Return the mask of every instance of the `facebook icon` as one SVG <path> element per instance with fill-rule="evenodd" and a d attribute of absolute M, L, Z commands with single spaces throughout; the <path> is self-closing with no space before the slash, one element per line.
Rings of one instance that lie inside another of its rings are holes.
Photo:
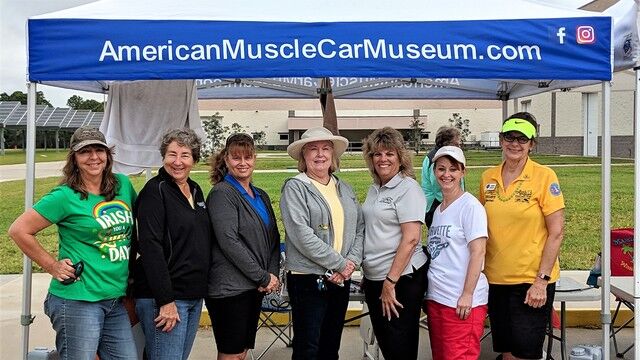
<path fill-rule="evenodd" d="M 567 29 L 564 27 L 560 27 L 557 32 L 556 35 L 558 38 L 560 44 L 564 44 L 564 39 L 566 35 L 565 30 Z"/>

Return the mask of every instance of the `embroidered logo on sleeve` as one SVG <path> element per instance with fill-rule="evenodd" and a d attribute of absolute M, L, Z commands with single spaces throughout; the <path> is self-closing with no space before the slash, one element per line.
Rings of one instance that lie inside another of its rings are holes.
<path fill-rule="evenodd" d="M 561 190 L 559 184 L 554 182 L 550 185 L 549 190 L 552 196 L 557 196 L 561 195 Z"/>

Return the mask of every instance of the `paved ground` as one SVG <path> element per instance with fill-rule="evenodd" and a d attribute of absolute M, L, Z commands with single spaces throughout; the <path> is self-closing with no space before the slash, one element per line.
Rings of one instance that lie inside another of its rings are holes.
<path fill-rule="evenodd" d="M 0 359 L 19 359 L 21 351 L 21 330 L 20 322 L 22 295 L 22 275 L 0 275 Z M 33 274 L 32 303 L 32 314 L 36 316 L 34 322 L 30 328 L 30 350 L 38 346 L 54 348 L 54 333 L 47 317 L 43 314 L 42 303 L 46 293 L 50 279 L 49 274 Z M 341 349 L 341 359 L 362 359 L 363 345 L 358 326 L 345 327 Z M 195 345 L 190 359 L 214 359 L 215 347 L 210 328 L 201 328 L 197 336 Z M 601 344 L 602 331 L 597 329 L 569 328 L 568 333 L 569 350 L 575 344 Z M 291 355 L 291 349 L 286 347 L 281 343 L 277 343 L 267 354 L 263 359 L 288 359 Z M 273 338 L 272 333 L 268 330 L 261 330 L 258 334 L 256 348 L 257 352 L 263 350 Z M 421 330 L 420 360 L 431 359 L 427 331 Z M 599 302 L 586 302 L 582 303 L 568 303 L 569 312 L 578 312 L 587 308 L 594 309 L 599 307 Z M 483 349 L 481 359 L 494 359 L 496 355 L 491 352 L 490 339 L 483 341 Z M 632 329 L 624 329 L 619 341 L 622 344 L 630 344 L 633 340 L 633 334 Z M 586 272 L 569 272 L 571 276 L 582 280 L 586 278 Z M 556 342 L 553 353 L 555 358 L 559 360 L 559 347 Z M 629 354 L 626 359 L 632 359 L 634 354 Z"/>
<path fill-rule="evenodd" d="M 0 166 L 0 182 L 26 179 L 26 164 L 16 164 L 14 165 L 4 165 Z M 60 176 L 62 167 L 64 166 L 64 162 L 60 161 L 54 162 L 44 162 L 36 163 L 36 170 L 35 174 L 37 178 L 51 177 L 54 176 Z"/>

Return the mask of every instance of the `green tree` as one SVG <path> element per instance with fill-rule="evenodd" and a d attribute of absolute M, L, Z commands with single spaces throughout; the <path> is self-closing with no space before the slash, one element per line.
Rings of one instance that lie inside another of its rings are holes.
<path fill-rule="evenodd" d="M 235 122 L 231 125 L 231 126 L 229 135 L 234 134 L 241 133 L 245 133 L 246 131 L 241 125 Z"/>
<path fill-rule="evenodd" d="M 450 125 L 460 130 L 462 143 L 466 142 L 468 137 L 470 134 L 469 123 L 470 125 L 470 120 L 466 118 L 464 120 L 460 114 L 461 113 L 453 113 L 451 118 L 448 119 Z"/>
<path fill-rule="evenodd" d="M 27 103 L 27 99 L 28 95 L 26 93 L 19 91 L 15 91 L 10 95 L 4 92 L 0 94 L 0 101 L 18 101 L 25 106 Z M 52 106 L 52 105 L 45 97 L 43 91 L 36 91 L 36 104 Z"/>
<path fill-rule="evenodd" d="M 409 139 L 411 144 L 414 148 L 416 155 L 418 155 L 422 144 L 422 133 L 425 125 L 420 119 L 419 115 L 414 115 L 410 123 L 410 128 L 411 130 L 409 134 Z"/>
<path fill-rule="evenodd" d="M 90 99 L 85 99 L 77 95 L 72 95 L 67 101 L 67 106 L 68 106 L 76 110 L 90 110 L 96 112 L 104 112 L 104 104 L 96 100 Z"/>
<path fill-rule="evenodd" d="M 207 137 L 204 143 L 202 154 L 202 158 L 206 160 L 215 152 L 224 146 L 226 135 L 230 128 L 222 125 L 223 116 L 222 116 L 217 112 L 209 118 L 203 120 L 203 128 Z"/>
<path fill-rule="evenodd" d="M 255 144 L 259 146 L 267 144 L 266 143 L 266 135 L 265 131 L 260 131 L 258 132 L 253 132 L 252 134 Z"/>

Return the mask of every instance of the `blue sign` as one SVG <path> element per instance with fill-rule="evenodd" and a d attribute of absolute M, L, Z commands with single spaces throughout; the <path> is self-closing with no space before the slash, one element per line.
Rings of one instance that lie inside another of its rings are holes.
<path fill-rule="evenodd" d="M 545 79 L 610 80 L 612 67 L 611 40 L 611 19 L 607 17 L 429 22 L 361 22 L 317 23 L 132 20 L 33 19 L 29 21 L 29 80 L 34 81 L 75 80 L 127 80 L 221 78 L 307 77 L 337 76 L 342 77 L 397 77 L 499 79 Z"/>

